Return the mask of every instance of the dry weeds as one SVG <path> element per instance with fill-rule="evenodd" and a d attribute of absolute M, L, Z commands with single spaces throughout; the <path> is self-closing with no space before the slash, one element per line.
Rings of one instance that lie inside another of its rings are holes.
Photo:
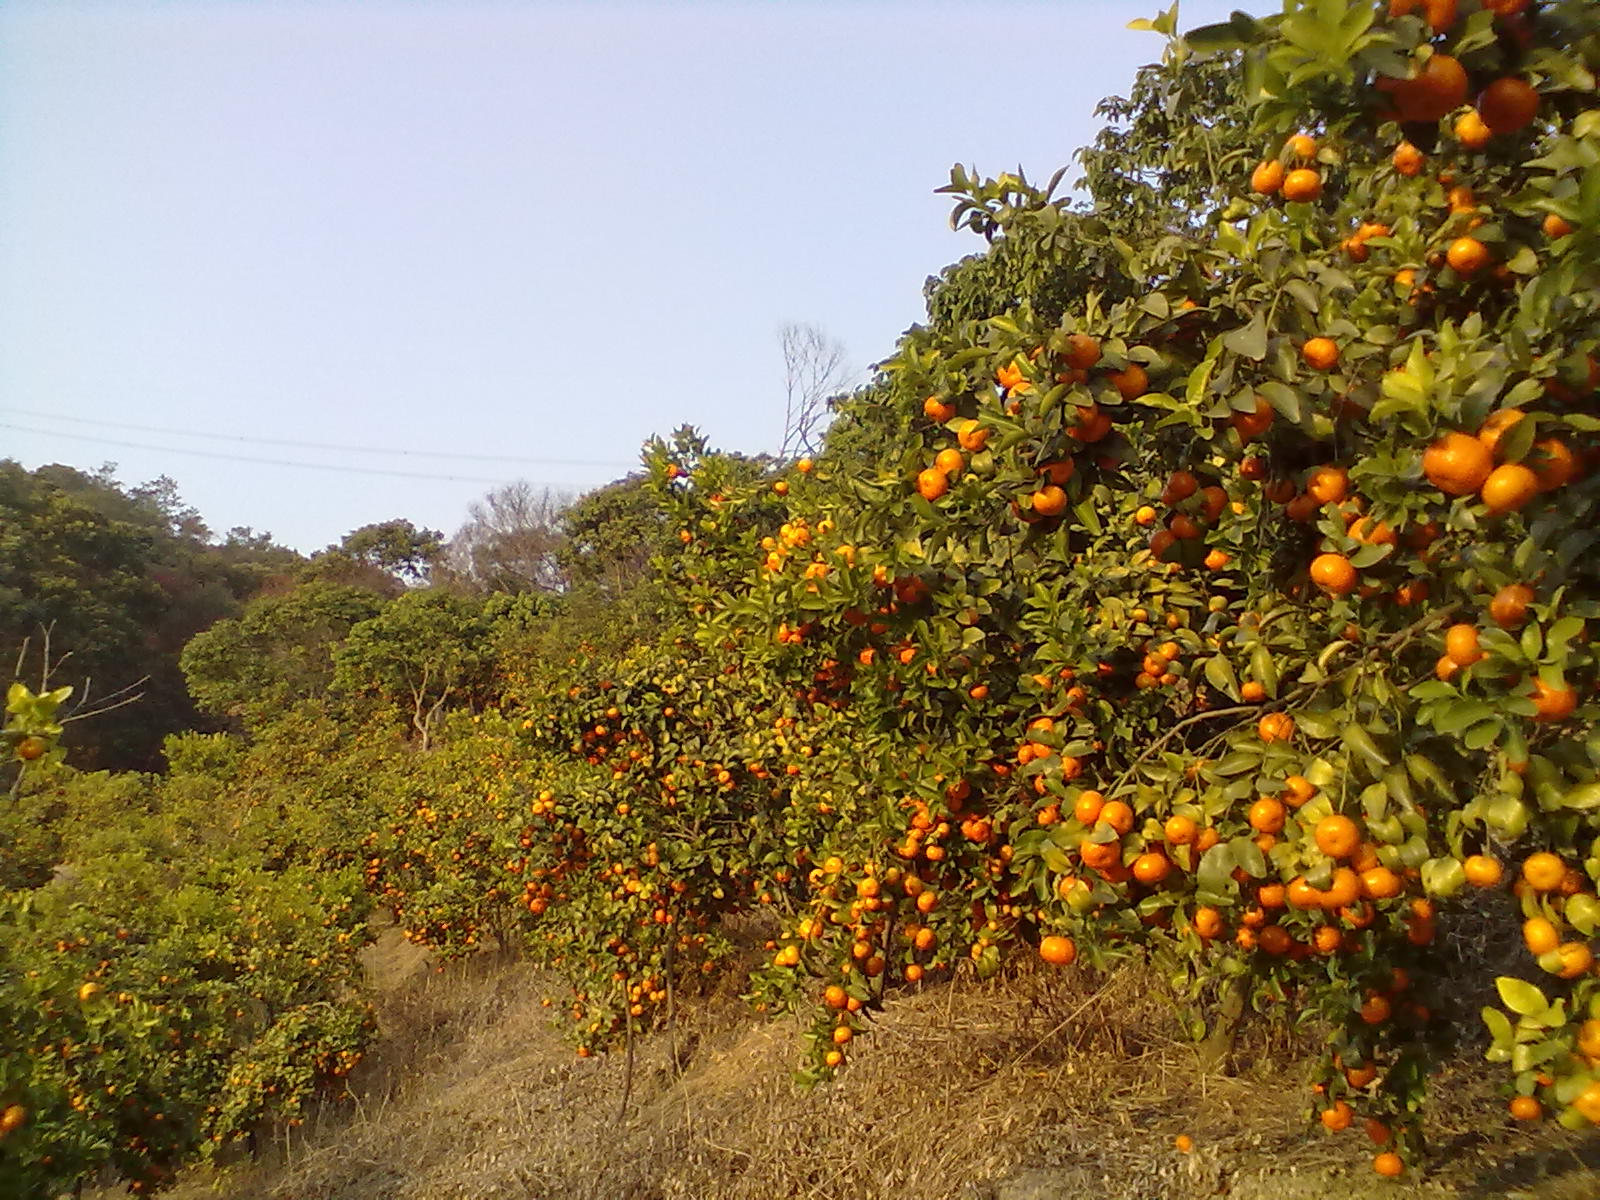
<path fill-rule="evenodd" d="M 1512 1131 L 1482 1072 L 1466 1061 L 1442 1076 L 1428 1134 L 1440 1150 L 1429 1176 L 1397 1186 L 1375 1180 L 1362 1136 L 1322 1137 L 1305 1125 L 1306 1081 L 1316 1046 L 1287 1032 L 1288 1022 L 1258 1021 L 1240 1040 L 1232 1076 L 1202 1072 L 1154 977 L 1131 968 L 1108 976 L 1032 967 L 985 982 L 966 979 L 897 996 L 852 1049 L 852 1065 L 838 1082 L 806 1092 L 791 1083 L 800 1045 L 792 1020 L 760 1021 L 729 993 L 702 997 L 683 1005 L 673 1029 L 636 1038 L 630 1067 L 625 1052 L 580 1061 L 553 1030 L 543 995 L 559 996 L 558 982 L 525 965 L 487 956 L 440 972 L 399 973 L 382 1001 L 383 1040 L 355 1082 L 356 1099 L 281 1140 L 264 1159 L 186 1180 L 178 1200 L 820 1200 L 913 1197 L 925 1200 L 1158 1200 L 1228 1194 L 1246 1200 L 1348 1197 L 1576 1200 L 1600 1196 L 1600 1145 L 1554 1128 Z M 1189 1156 L 1171 1148 L 1180 1131 L 1196 1139 Z"/>

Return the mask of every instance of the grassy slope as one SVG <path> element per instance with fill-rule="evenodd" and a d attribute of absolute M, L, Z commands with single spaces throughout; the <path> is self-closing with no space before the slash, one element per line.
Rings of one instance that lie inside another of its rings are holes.
<path fill-rule="evenodd" d="M 1236 1051 L 1233 1076 L 1200 1073 L 1193 1046 L 1179 1040 L 1150 980 L 1131 970 L 1103 978 L 1042 968 L 987 983 L 960 982 L 897 998 L 853 1050 L 852 1066 L 837 1084 L 803 1094 L 789 1083 L 798 1048 L 792 1023 L 757 1019 L 733 994 L 700 997 L 683 1007 L 674 1030 L 639 1038 L 630 1070 L 625 1052 L 579 1061 L 552 1030 L 544 994 L 559 995 L 557 982 L 523 965 L 486 957 L 437 972 L 390 931 L 372 958 L 386 1035 L 356 1081 L 358 1099 L 280 1142 L 261 1161 L 188 1177 L 175 1200 L 510 1200 L 778 1200 L 785 1197 L 917 1197 L 923 1200 L 1148 1200 L 1221 1194 L 1252 1200 L 1342 1197 L 1505 1197 L 1572 1200 L 1600 1195 L 1600 1137 L 1569 1137 L 1548 1121 L 1535 1130 L 1513 1129 L 1482 1073 L 1466 1062 L 1440 1079 L 1430 1134 L 1437 1148 L 1429 1173 L 1396 1186 L 1375 1179 L 1368 1165 L 1372 1149 L 1359 1131 L 1330 1138 L 1306 1127 L 1302 1114 L 1312 1047 L 1269 1020 L 1246 1033 Z M 1171 1149 L 1180 1131 L 1197 1142 L 1189 1156 Z"/>

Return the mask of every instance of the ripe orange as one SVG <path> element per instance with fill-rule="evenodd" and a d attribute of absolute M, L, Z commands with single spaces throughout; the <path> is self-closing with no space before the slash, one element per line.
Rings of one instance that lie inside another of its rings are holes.
<path fill-rule="evenodd" d="M 1318 848 L 1325 854 L 1336 859 L 1348 858 L 1360 844 L 1360 829 L 1352 819 L 1343 815 L 1335 814 L 1322 818 L 1315 827 L 1314 836 Z"/>
<path fill-rule="evenodd" d="M 1587 1085 L 1572 1101 L 1572 1107 L 1593 1124 L 1600 1124 L 1600 1080 L 1595 1080 Z"/>
<path fill-rule="evenodd" d="M 1424 18 L 1434 34 L 1445 33 L 1457 20 L 1458 0 L 1420 0 Z M 1405 6 L 1408 12 L 1415 8 L 1415 3 Z M 1395 3 L 1391 0 L 1391 15 L 1395 15 L 1393 11 Z"/>
<path fill-rule="evenodd" d="M 1073 422 L 1068 431 L 1069 435 L 1078 440 L 1088 444 L 1099 442 L 1109 435 L 1113 427 L 1112 417 L 1096 404 L 1088 406 L 1078 408 Z"/>
<path fill-rule="evenodd" d="M 1345 1077 L 1348 1084 L 1354 1088 L 1365 1088 L 1377 1078 L 1377 1067 L 1369 1062 L 1358 1067 L 1345 1068 Z"/>
<path fill-rule="evenodd" d="M 1493 132 L 1475 109 L 1470 109 L 1456 120 L 1454 127 L 1454 133 L 1458 142 L 1467 149 L 1475 150 L 1483 148 L 1491 139 Z"/>
<path fill-rule="evenodd" d="M 1397 173 L 1405 177 L 1416 177 L 1421 173 L 1425 164 L 1425 156 L 1417 147 L 1409 142 L 1402 142 L 1393 153 L 1390 161 Z"/>
<path fill-rule="evenodd" d="M 1361 891 L 1366 898 L 1376 900 L 1397 898 L 1403 889 L 1402 881 L 1396 873 L 1385 866 L 1377 866 L 1361 873 L 1360 880 Z"/>
<path fill-rule="evenodd" d="M 1148 390 L 1148 374 L 1139 363 L 1130 363 L 1127 367 L 1119 371 L 1113 371 L 1107 377 L 1125 401 L 1133 401 L 1144 395 Z"/>
<path fill-rule="evenodd" d="M 1503 878 L 1503 868 L 1498 859 L 1488 855 L 1479 854 L 1470 856 L 1463 863 L 1466 880 L 1474 886 L 1486 888 L 1498 886 Z"/>
<path fill-rule="evenodd" d="M 1148 885 L 1154 885 L 1163 881 L 1170 875 L 1172 868 L 1171 861 L 1162 853 L 1155 851 L 1149 851 L 1138 856 L 1131 867 L 1134 878 L 1139 882 Z"/>
<path fill-rule="evenodd" d="M 1535 677 L 1533 681 L 1533 694 L 1532 698 L 1536 708 L 1535 720 L 1542 722 L 1554 722 L 1564 720 L 1575 711 L 1577 700 L 1576 692 L 1571 687 L 1553 687 L 1545 683 L 1542 678 Z"/>
<path fill-rule="evenodd" d="M 1294 947 L 1294 940 L 1291 934 L 1280 925 L 1270 924 L 1260 929 L 1258 936 L 1260 948 L 1270 955 L 1279 956 L 1287 954 Z"/>
<path fill-rule="evenodd" d="M 1404 1170 L 1404 1164 L 1398 1155 L 1392 1152 L 1384 1152 L 1376 1155 L 1373 1161 L 1374 1170 L 1381 1176 L 1392 1178 L 1400 1176 Z"/>
<path fill-rule="evenodd" d="M 1318 788 L 1302 775 L 1290 775 L 1285 782 L 1285 801 L 1292 807 L 1298 808 L 1307 802 L 1316 794 Z"/>
<path fill-rule="evenodd" d="M 1322 1110 L 1319 1115 L 1320 1122 L 1328 1131 L 1337 1132 L 1350 1128 L 1354 1114 L 1350 1105 L 1345 1100 L 1339 1100 L 1330 1108 Z"/>
<path fill-rule="evenodd" d="M 1264 685 L 1257 681 L 1251 679 L 1240 686 L 1240 700 L 1247 703 L 1258 703 L 1266 699 L 1267 693 Z"/>
<path fill-rule="evenodd" d="M 1134 822 L 1134 812 L 1128 804 L 1120 800 L 1114 800 L 1104 804 L 1098 815 L 1098 822 L 1106 824 L 1120 835 L 1128 833 L 1132 829 Z"/>
<path fill-rule="evenodd" d="M 1194 1145 L 1193 1138 L 1187 1134 L 1179 1134 L 1174 1139 L 1174 1148 L 1180 1153 L 1186 1154 L 1192 1152 Z"/>
<path fill-rule="evenodd" d="M 1326 553 L 1317 556 L 1312 562 L 1310 568 L 1310 578 L 1315 585 L 1330 595 L 1342 596 L 1352 592 L 1358 580 L 1358 573 L 1349 559 L 1342 555 L 1333 553 Z"/>
<path fill-rule="evenodd" d="M 1305 134 L 1295 134 L 1288 139 L 1287 148 L 1290 155 L 1302 160 L 1310 160 L 1317 154 L 1317 141 L 1312 137 Z"/>
<path fill-rule="evenodd" d="M 1539 97 L 1534 88 L 1523 79 L 1507 76 L 1495 80 L 1486 87 L 1478 98 L 1477 109 L 1485 125 L 1495 133 L 1511 133 L 1523 128 L 1533 120 L 1539 108 Z"/>
<path fill-rule="evenodd" d="M 938 424 L 943 424 L 955 417 L 956 411 L 954 406 L 943 401 L 938 396 L 931 396 L 925 399 L 923 406 L 924 415 Z"/>
<path fill-rule="evenodd" d="M 1376 87 L 1392 95 L 1398 115 L 1402 121 L 1430 123 L 1437 121 L 1463 104 L 1467 96 L 1469 84 L 1467 73 L 1459 60 L 1448 55 L 1434 54 L 1417 74 L 1407 79 L 1389 77 L 1379 78 Z"/>
<path fill-rule="evenodd" d="M 1168 527 L 1176 538 L 1180 540 L 1194 540 L 1201 536 L 1202 531 L 1197 522 L 1186 514 L 1180 513 L 1169 520 Z"/>
<path fill-rule="evenodd" d="M 1216 938 L 1224 931 L 1224 924 L 1220 912 L 1214 908 L 1208 907 L 1202 907 L 1195 910 L 1191 923 L 1197 935 L 1203 938 L 1209 939 Z"/>
<path fill-rule="evenodd" d="M 1480 440 L 1465 433 L 1451 432 L 1430 445 L 1423 455 L 1423 471 L 1429 482 L 1448 495 L 1462 496 L 1478 492 L 1494 468 L 1492 453 Z"/>
<path fill-rule="evenodd" d="M 980 425 L 975 419 L 960 423 L 957 427 L 957 437 L 960 447 L 965 450 L 976 453 L 984 448 L 991 433 L 990 428 Z"/>
<path fill-rule="evenodd" d="M 1538 1121 L 1543 1115 L 1543 1110 L 1538 1100 L 1530 1096 L 1517 1096 L 1510 1101 L 1509 1108 L 1510 1115 L 1515 1119 L 1523 1121 Z"/>
<path fill-rule="evenodd" d="M 1347 471 L 1344 467 L 1328 466 L 1321 466 L 1314 469 L 1307 478 L 1306 490 L 1321 504 L 1342 502 L 1348 496 L 1349 480 Z"/>
<path fill-rule="evenodd" d="M 1509 408 L 1499 410 L 1491 414 L 1480 428 L 1476 436 L 1481 440 L 1498 459 L 1499 445 L 1505 434 L 1525 418 L 1526 414 L 1522 409 Z"/>
<path fill-rule="evenodd" d="M 1175 814 L 1166 821 L 1163 828 L 1163 833 L 1166 841 L 1173 846 L 1190 844 L 1194 841 L 1197 833 L 1197 824 L 1191 817 L 1181 814 Z"/>
<path fill-rule="evenodd" d="M 1547 438 L 1534 443 L 1528 462 L 1529 467 L 1533 470 L 1539 491 L 1543 494 L 1567 485 L 1578 474 L 1578 468 L 1576 458 L 1566 444 L 1555 438 Z"/>
<path fill-rule="evenodd" d="M 1263 797 L 1253 803 L 1248 811 L 1248 824 L 1258 832 L 1275 834 L 1281 832 L 1285 825 L 1286 813 L 1284 804 L 1275 798 Z"/>
<path fill-rule="evenodd" d="M 1097 821 L 1105 804 L 1103 794 L 1097 791 L 1089 790 L 1081 793 L 1074 802 L 1073 815 L 1083 825 L 1092 825 Z"/>
<path fill-rule="evenodd" d="M 1254 409 L 1250 412 L 1234 411 L 1229 418 L 1230 423 L 1239 433 L 1242 440 L 1247 442 L 1266 433 L 1275 420 L 1275 411 L 1268 400 L 1258 395 L 1254 399 Z"/>
<path fill-rule="evenodd" d="M 1064 354 L 1064 360 L 1067 366 L 1075 370 L 1087 370 L 1098 364 L 1101 354 L 1101 349 L 1099 340 L 1089 335 L 1081 333 L 1073 333 L 1066 340 L 1067 348 Z"/>
<path fill-rule="evenodd" d="M 1283 185 L 1285 177 L 1285 169 L 1279 160 L 1269 160 L 1259 163 L 1251 174 L 1250 183 L 1251 190 L 1259 194 L 1270 195 L 1277 193 Z"/>
<path fill-rule="evenodd" d="M 1179 468 L 1170 475 L 1161 495 L 1162 502 L 1169 505 L 1174 505 L 1194 495 L 1200 487 L 1198 481 L 1192 472 Z"/>
<path fill-rule="evenodd" d="M 1593 953 L 1586 943 L 1573 941 L 1562 943 L 1556 948 L 1560 961 L 1560 965 L 1556 973 L 1563 979 L 1575 979 L 1587 973 L 1594 963 Z"/>
<path fill-rule="evenodd" d="M 1555 927 L 1546 917 L 1533 917 L 1524 921 L 1522 929 L 1525 946 L 1531 954 L 1538 956 L 1556 949 L 1560 943 L 1559 934 Z"/>
<path fill-rule="evenodd" d="M 1047 517 L 1059 515 L 1067 508 L 1068 497 L 1061 487 L 1050 484 L 1032 493 L 1031 499 L 1032 508 L 1035 513 Z"/>
<path fill-rule="evenodd" d="M 1551 892 L 1559 888 L 1566 871 L 1566 865 L 1560 856 L 1548 851 L 1541 851 L 1530 855 L 1522 864 L 1521 872 L 1523 878 L 1536 892 Z"/>
<path fill-rule="evenodd" d="M 950 447 L 938 451 L 934 463 L 935 467 L 949 475 L 956 475 L 965 468 L 965 459 L 960 450 Z"/>
<path fill-rule="evenodd" d="M 1310 168 L 1299 168 L 1289 172 L 1284 178 L 1281 187 L 1282 194 L 1286 200 L 1297 202 L 1309 202 L 1320 197 L 1322 190 L 1322 180 L 1319 172 Z"/>
<path fill-rule="evenodd" d="M 1496 467 L 1487 477 L 1481 487 L 1480 494 L 1491 515 L 1496 515 L 1520 510 L 1539 493 L 1539 481 L 1533 471 L 1520 463 L 1507 463 Z"/>
<path fill-rule="evenodd" d="M 1302 359 L 1315 370 L 1328 370 L 1337 364 L 1340 354 L 1338 344 L 1326 337 L 1314 337 L 1307 340 L 1302 347 Z"/>
<path fill-rule="evenodd" d="M 1489 608 L 1491 617 L 1500 628 L 1511 629 L 1520 627 L 1526 619 L 1528 607 L 1535 597 L 1533 590 L 1524 584 L 1510 584 L 1498 590 L 1491 601 Z"/>
<path fill-rule="evenodd" d="M 931 502 L 939 499 L 946 494 L 949 485 L 947 475 L 936 467 L 931 467 L 919 472 L 916 482 L 916 489 L 923 498 Z"/>
<path fill-rule="evenodd" d="M 1488 248 L 1474 237 L 1462 237 L 1454 240 L 1449 246 L 1446 257 L 1449 265 L 1462 275 L 1473 275 L 1489 263 L 1489 256 Z"/>
<path fill-rule="evenodd" d="M 1044 477 L 1051 484 L 1060 486 L 1068 483 L 1075 473 L 1077 463 L 1071 457 L 1042 464 L 1036 468 L 1036 473 Z"/>
<path fill-rule="evenodd" d="M 1447 657 L 1458 666 L 1465 667 L 1473 665 L 1484 657 L 1484 653 L 1480 647 L 1477 628 L 1469 623 L 1456 623 L 1447 630 L 1445 644 Z"/>
<path fill-rule="evenodd" d="M 1258 722 L 1258 735 L 1262 741 L 1269 743 L 1289 740 L 1293 737 L 1295 726 L 1294 719 L 1285 713 L 1270 713 L 1263 716 Z"/>
<path fill-rule="evenodd" d="M 1398 536 L 1392 526 L 1385 522 L 1368 517 L 1360 517 L 1350 525 L 1348 532 L 1353 539 L 1364 544 L 1377 545 L 1396 545 Z"/>
<path fill-rule="evenodd" d="M 1557 214 L 1551 213 L 1544 218 L 1541 228 L 1545 236 L 1553 240 L 1570 235 L 1574 230 L 1573 225 L 1565 219 Z"/>
<path fill-rule="evenodd" d="M 1076 944 L 1068 937 L 1056 935 L 1049 935 L 1040 940 L 1039 951 L 1040 957 L 1046 962 L 1055 965 L 1069 965 L 1074 962 L 1077 956 Z"/>

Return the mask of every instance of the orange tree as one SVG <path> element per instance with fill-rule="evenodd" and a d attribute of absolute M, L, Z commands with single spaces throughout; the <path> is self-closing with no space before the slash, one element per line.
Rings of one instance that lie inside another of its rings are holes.
<path fill-rule="evenodd" d="M 1440 928 L 1482 935 L 1500 918 L 1523 920 L 1520 971 L 1486 989 L 1490 1057 L 1510 1063 L 1514 1115 L 1600 1120 L 1600 997 L 1590 956 L 1600 875 L 1592 560 L 1600 178 L 1600 17 L 1588 3 L 1310 1 L 1179 37 L 1085 160 L 1096 205 L 1076 210 L 1018 176 L 953 175 L 954 219 L 990 243 L 932 285 L 929 323 L 908 333 L 872 387 L 842 403 L 824 455 L 777 469 L 713 454 L 687 431 L 646 448 L 647 487 L 670 532 L 656 559 L 682 620 L 659 640 L 575 662 L 516 722 L 525 764 L 475 783 L 488 810 L 436 835 L 411 824 L 396 852 L 426 863 L 447 889 L 422 936 L 449 944 L 449 912 L 520 887 L 520 934 L 574 976 L 573 1020 L 584 1052 L 659 1011 L 674 985 L 725 955 L 720 919 L 770 905 L 782 925 L 752 989 L 760 1004 L 816 1007 L 810 1080 L 839 1068 L 886 990 L 1028 949 L 1057 964 L 1151 958 L 1193 999 L 1197 1031 L 1235 1005 L 1285 1001 L 1331 1032 L 1313 1104 L 1330 1130 L 1367 1114 L 1385 1175 L 1414 1158 L 1425 1082 L 1468 968 L 1441 947 Z M 479 876 L 446 878 L 470 845 Z"/>
<path fill-rule="evenodd" d="M 312 1100 L 337 1094 L 371 1032 L 368 1010 L 356 990 L 366 913 L 354 844 L 338 847 L 345 791 L 325 802 L 332 816 L 315 817 L 316 791 L 289 786 L 265 798 L 257 774 L 270 761 L 291 778 L 304 725 L 256 760 L 224 739 L 191 735 L 168 743 L 168 777 L 77 773 L 57 760 L 55 712 L 66 690 L 39 697 L 14 686 L 4 745 L 25 769 L 10 803 L 46 823 L 40 838 L 13 861 L 0 901 L 0 1170 L 8 1195 L 52 1195 L 109 1170 L 140 1192 L 168 1183 L 178 1167 L 274 1122 L 298 1122 Z"/>
<path fill-rule="evenodd" d="M 812 995 L 801 976 L 825 980 L 816 1068 L 836 1067 L 882 988 L 971 958 L 984 970 L 1020 939 L 1057 961 L 1154 954 L 1203 989 L 1232 979 L 1259 1000 L 1290 994 L 1334 1029 L 1318 1101 L 1331 1128 L 1366 1110 L 1395 1142 L 1374 1164 L 1392 1174 L 1415 1149 L 1415 1117 L 1436 1035 L 1437 930 L 1469 893 L 1514 882 L 1537 984 L 1503 978 L 1491 1055 L 1511 1061 L 1518 1116 L 1548 1109 L 1577 1124 L 1600 1116 L 1600 1013 L 1588 944 L 1595 916 L 1595 783 L 1592 531 L 1596 240 L 1600 222 L 1600 131 L 1590 64 L 1600 26 L 1590 4 L 1479 4 L 1305 4 L 1175 39 L 1165 69 L 1178 82 L 1216 53 L 1241 60 L 1251 151 L 1235 155 L 1230 199 L 1129 240 L 1108 215 L 1085 221 L 1019 178 L 956 179 L 957 220 L 990 235 L 1011 266 L 1048 277 L 1064 229 L 1120 263 L 1105 286 L 1052 305 L 1044 288 L 913 331 L 835 430 L 839 453 L 729 497 L 733 512 L 783 491 L 788 518 L 752 550 L 749 575 L 686 581 L 705 647 L 763 667 L 763 704 L 794 698 L 800 710 L 768 740 L 786 786 L 781 837 L 808 858 L 762 991 L 780 1002 Z"/>

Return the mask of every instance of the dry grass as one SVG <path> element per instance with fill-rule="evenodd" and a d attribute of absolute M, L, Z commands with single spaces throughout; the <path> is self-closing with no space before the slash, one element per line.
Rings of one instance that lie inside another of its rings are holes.
<path fill-rule="evenodd" d="M 358 1100 L 308 1125 L 261 1160 L 185 1181 L 180 1200 L 754 1200 L 914 1197 L 924 1200 L 1140 1200 L 1227 1194 L 1249 1200 L 1344 1197 L 1530 1197 L 1563 1200 L 1600 1196 L 1600 1150 L 1549 1125 L 1534 1134 L 1511 1130 L 1481 1073 L 1466 1063 L 1441 1079 L 1429 1134 L 1441 1149 L 1431 1176 L 1396 1187 L 1375 1180 L 1363 1137 L 1316 1137 L 1304 1124 L 1305 1079 L 1315 1048 L 1266 1021 L 1247 1031 L 1237 1050 L 1233 1077 L 1201 1072 L 1193 1045 L 1180 1037 L 1157 980 L 1132 969 L 1108 977 L 1031 967 L 990 981 L 962 980 L 896 997 L 852 1049 L 852 1065 L 837 1083 L 805 1092 L 791 1082 L 800 1047 L 793 1022 L 758 1020 L 730 993 L 703 997 L 686 1004 L 672 1030 L 637 1038 L 630 1072 L 626 1053 L 579 1061 L 553 1031 L 541 998 L 559 985 L 531 968 L 489 956 L 436 974 L 389 938 L 373 967 L 384 980 L 383 1039 L 356 1081 Z M 1195 1137 L 1195 1153 L 1180 1156 L 1170 1147 L 1179 1131 Z"/>

